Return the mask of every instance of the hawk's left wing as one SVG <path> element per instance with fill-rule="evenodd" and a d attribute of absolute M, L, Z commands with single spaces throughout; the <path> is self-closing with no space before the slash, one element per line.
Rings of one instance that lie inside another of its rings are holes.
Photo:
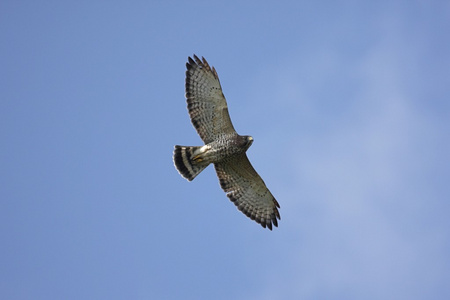
<path fill-rule="evenodd" d="M 223 94 L 217 73 L 214 67 L 211 68 L 205 58 L 200 59 L 194 54 L 194 59 L 188 58 L 185 87 L 186 91 L 186 97 L 191 121 L 203 141 L 207 144 L 217 139 L 221 135 L 226 134 L 235 133 L 228 111 L 226 99 Z"/>
<path fill-rule="evenodd" d="M 266 186 L 264 182 L 252 166 L 245 153 L 235 156 L 229 160 L 214 164 L 222 188 L 230 199 L 237 207 L 241 211 L 253 220 L 260 224 L 265 228 L 266 226 L 272 231 L 272 225 L 278 226 L 277 219 L 281 219 L 278 209 L 280 206 Z"/>

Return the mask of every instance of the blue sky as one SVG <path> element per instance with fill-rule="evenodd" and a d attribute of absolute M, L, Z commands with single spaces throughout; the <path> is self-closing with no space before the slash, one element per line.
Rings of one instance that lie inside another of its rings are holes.
<path fill-rule="evenodd" d="M 269 1 L 173 1 L 3 1 L 0 5 L 0 179 L 0 265 L 0 295 L 2 299 L 448 299 L 450 295 L 450 189 L 450 4 L 446 1 Z M 173 144 L 198 145 L 202 143 L 189 121 L 184 96 L 185 62 L 193 53 L 206 58 L 217 69 L 235 128 L 239 133 L 252 135 L 255 140 L 247 155 L 281 205 L 279 227 L 269 232 L 239 213 L 220 188 L 212 166 L 190 183 L 177 174 L 172 162 Z"/>

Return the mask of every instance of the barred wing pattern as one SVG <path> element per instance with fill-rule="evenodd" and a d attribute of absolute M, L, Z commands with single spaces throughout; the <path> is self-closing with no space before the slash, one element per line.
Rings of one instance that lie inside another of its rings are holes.
<path fill-rule="evenodd" d="M 192 123 L 203 141 L 207 144 L 215 140 L 221 135 L 231 133 L 235 133 L 228 111 L 227 103 L 223 93 L 216 70 L 210 67 L 207 61 L 202 56 L 202 61 L 194 54 L 194 59 L 188 58 L 185 87 L 186 91 L 186 96 L 190 118 Z"/>
<path fill-rule="evenodd" d="M 277 219 L 281 219 L 278 209 L 280 206 L 268 189 L 262 179 L 254 169 L 247 157 L 245 153 L 222 162 L 214 164 L 219 181 L 222 188 L 230 199 L 237 207 L 241 211 L 250 218 L 260 224 L 265 228 L 267 227 L 272 231 L 272 224 L 278 227 Z"/>
<path fill-rule="evenodd" d="M 277 226 L 280 215 L 278 210 L 280 206 L 268 189 L 264 182 L 252 166 L 245 153 L 254 139 L 249 136 L 239 136 L 234 129 L 228 112 L 227 103 L 222 90 L 216 70 L 210 66 L 204 58 L 200 59 L 196 55 L 188 58 L 185 84 L 188 109 L 191 121 L 201 138 L 208 146 L 182 146 L 176 145 L 173 158 L 175 166 L 180 174 L 191 182 L 199 173 L 211 163 L 213 163 L 222 188 L 226 192 L 228 197 L 237 207 L 241 211 L 250 218 L 263 226 L 272 230 L 272 226 Z"/>

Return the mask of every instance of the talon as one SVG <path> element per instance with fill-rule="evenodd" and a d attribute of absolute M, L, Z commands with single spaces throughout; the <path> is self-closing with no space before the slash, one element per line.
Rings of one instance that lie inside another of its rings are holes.
<path fill-rule="evenodd" d="M 199 156 L 201 155 L 197 155 L 193 157 L 193 161 L 197 162 L 201 162 L 204 160 Z"/>

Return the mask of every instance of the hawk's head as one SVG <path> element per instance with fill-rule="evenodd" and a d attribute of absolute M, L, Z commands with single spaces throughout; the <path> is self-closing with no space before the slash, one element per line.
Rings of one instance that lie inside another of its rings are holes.
<path fill-rule="evenodd" d="M 246 140 L 246 149 L 247 149 L 252 145 L 253 141 L 253 137 L 251 136 L 245 136 Z"/>
<path fill-rule="evenodd" d="M 237 137 L 233 139 L 233 143 L 239 148 L 246 152 L 253 142 L 253 138 L 250 136 L 242 136 L 238 135 Z"/>

